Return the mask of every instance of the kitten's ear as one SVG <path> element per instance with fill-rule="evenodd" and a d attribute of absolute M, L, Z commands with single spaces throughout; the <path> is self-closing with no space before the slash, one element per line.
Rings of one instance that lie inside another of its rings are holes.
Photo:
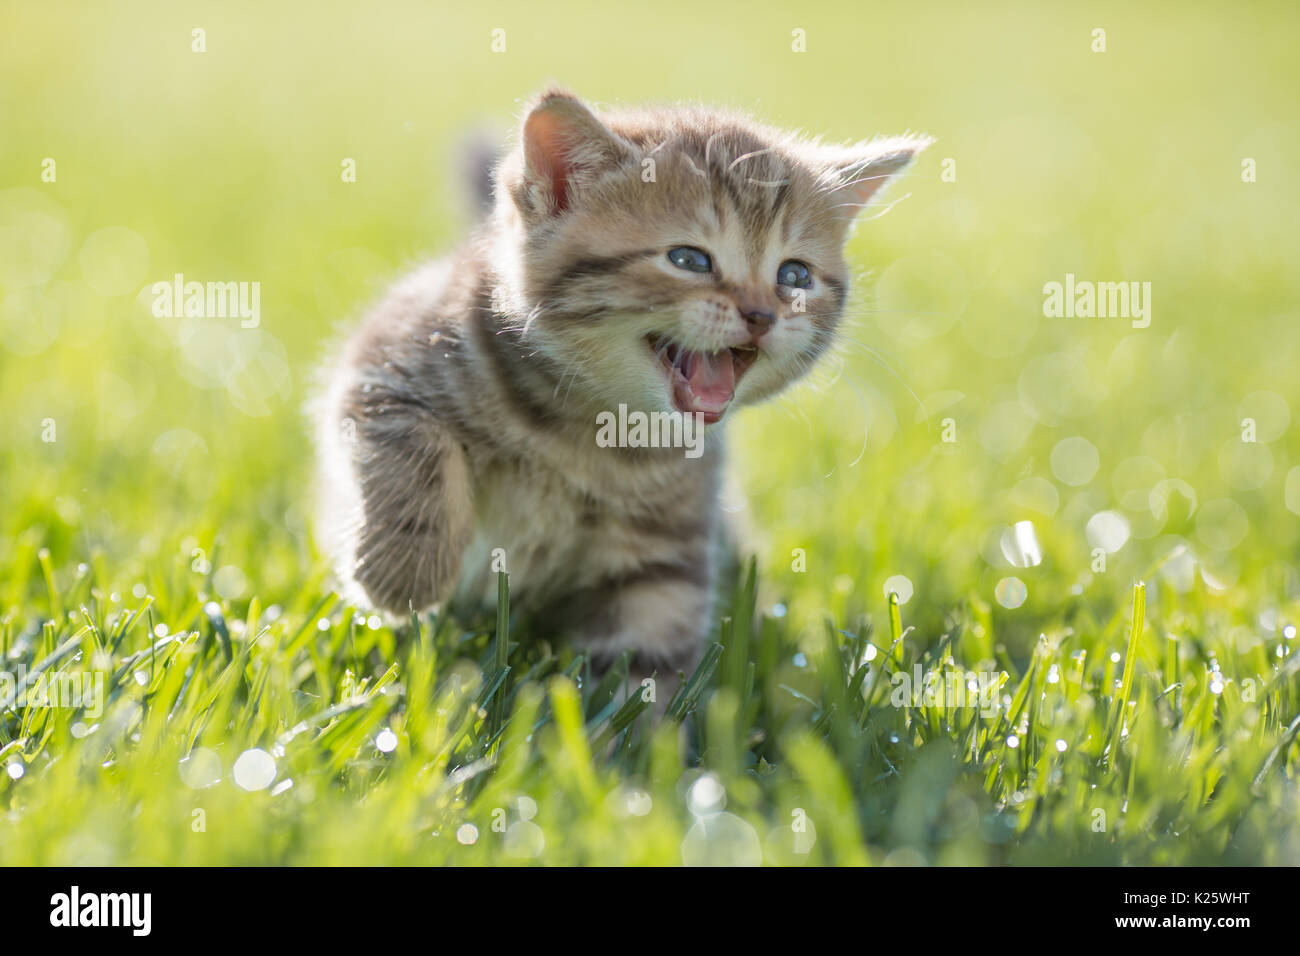
<path fill-rule="evenodd" d="M 841 147 L 820 147 L 820 160 L 828 167 L 827 176 L 829 189 L 839 197 L 838 208 L 846 219 L 853 219 L 880 194 L 883 188 L 908 168 L 919 153 L 933 142 L 932 137 L 905 135 Z"/>
<path fill-rule="evenodd" d="M 580 190 L 633 157 L 634 148 L 604 125 L 579 99 L 563 91 L 552 91 L 542 95 L 529 111 L 523 124 L 522 139 L 525 178 L 540 208 L 548 215 L 559 215 L 569 208 Z"/>

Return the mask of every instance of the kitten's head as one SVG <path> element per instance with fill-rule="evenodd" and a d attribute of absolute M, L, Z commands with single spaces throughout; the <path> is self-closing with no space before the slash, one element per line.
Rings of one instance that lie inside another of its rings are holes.
<path fill-rule="evenodd" d="M 494 262 L 500 272 L 499 309 L 518 318 L 532 348 L 564 371 L 566 388 L 589 406 L 703 413 L 706 423 L 718 422 L 731 407 L 767 398 L 800 377 L 832 343 L 850 283 L 842 246 L 855 216 L 930 142 L 926 138 L 898 137 L 848 146 L 828 146 L 763 126 L 736 115 L 699 109 L 633 110 L 595 114 L 571 94 L 549 91 L 533 104 L 524 118 L 519 146 L 498 171 Z"/>

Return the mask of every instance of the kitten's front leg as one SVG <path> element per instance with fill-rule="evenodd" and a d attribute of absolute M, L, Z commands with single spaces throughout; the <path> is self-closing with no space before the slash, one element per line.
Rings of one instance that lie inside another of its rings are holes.
<path fill-rule="evenodd" d="M 455 587 L 464 553 L 474 529 L 470 474 L 464 450 L 441 423 L 426 410 L 373 387 L 369 391 L 358 387 L 342 402 L 341 427 L 345 474 L 337 504 L 346 516 L 339 557 L 339 572 L 347 584 L 356 583 L 374 605 L 395 613 L 424 609 L 447 598 Z"/>

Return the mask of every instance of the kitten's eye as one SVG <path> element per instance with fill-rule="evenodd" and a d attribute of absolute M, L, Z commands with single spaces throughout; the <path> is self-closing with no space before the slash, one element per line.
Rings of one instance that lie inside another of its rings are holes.
<path fill-rule="evenodd" d="M 809 268 L 805 263 L 795 260 L 788 260 L 779 267 L 777 274 L 777 285 L 800 289 L 808 289 L 812 284 L 812 276 Z"/>
<path fill-rule="evenodd" d="M 712 261 L 709 255 L 704 251 L 694 247 L 681 246 L 671 249 L 667 255 L 669 261 L 679 268 L 698 273 L 708 273 L 712 271 Z"/>

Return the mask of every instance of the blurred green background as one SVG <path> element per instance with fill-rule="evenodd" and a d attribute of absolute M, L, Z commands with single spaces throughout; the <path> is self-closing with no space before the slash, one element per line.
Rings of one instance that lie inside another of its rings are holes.
<path fill-rule="evenodd" d="M 1297 171 L 1293 6 L 1250 5 L 1230 15 L 1210 5 L 999 6 L 814 4 L 796 12 L 781 4 L 352 4 L 5 4 L 1 64 L 4 128 L 0 156 L 0 400 L 5 410 L 5 540 L 38 527 L 61 561 L 103 548 L 118 563 L 176 549 L 178 536 L 210 544 L 220 528 L 223 553 L 263 594 L 298 585 L 306 571 L 308 450 L 300 407 L 326 339 L 403 269 L 452 245 L 464 230 L 456 145 L 468 131 L 512 124 L 522 100 L 551 80 L 600 103 L 693 99 L 745 108 L 770 121 L 843 140 L 913 129 L 939 138 L 895 196 L 911 193 L 884 217 L 858 228 L 851 259 L 878 284 L 860 297 L 845 337 L 877 351 L 892 373 L 846 342 L 843 362 L 774 407 L 745 414 L 737 457 L 774 574 L 789 570 L 791 548 L 809 550 L 808 573 L 783 583 L 815 602 L 840 575 L 871 585 L 862 599 L 879 600 L 885 578 L 902 573 L 934 604 L 978 580 L 991 601 L 1002 525 L 1034 519 L 1051 564 L 1089 576 L 1088 518 L 1117 508 L 1135 536 L 1107 565 L 1118 592 L 1178 534 L 1189 541 L 1223 587 L 1273 568 L 1293 587 L 1300 485 L 1289 409 L 1296 407 Z M 255 331 L 230 320 L 153 319 L 149 284 L 179 272 L 194 280 L 259 281 L 263 319 Z M 1041 286 L 1070 272 L 1082 279 L 1152 282 L 1153 319 L 1145 330 L 1118 319 L 1045 319 Z M 1050 465 L 1058 441 L 1078 436 L 1097 449 L 1098 468 L 1083 484 L 1062 484 Z M 1178 478 L 1195 492 L 1191 520 L 1156 520 L 1146 499 L 1158 481 Z M 1028 573 L 1029 605 L 1059 603 L 1075 576 L 1040 583 Z M 1242 418 L 1259 421 L 1259 443 L 1240 442 Z M 1242 183 L 1242 159 L 1256 159 L 1257 182 Z M 806 30 L 807 53 L 791 52 L 793 29 Z M 341 181 L 343 159 L 356 159 L 356 183 Z M 505 29 L 506 52 L 491 53 L 492 30 Z M 55 159 L 57 182 L 41 182 L 44 158 Z M 1092 53 L 1095 27 L 1106 29 L 1106 52 Z M 941 420 L 951 417 L 957 442 L 943 444 Z M 194 28 L 206 30 L 206 53 L 192 51 Z M 42 443 L 43 420 L 56 422 L 56 442 Z"/>
<path fill-rule="evenodd" d="M 72 581 L 79 563 L 95 561 L 120 595 L 206 567 L 216 596 L 234 606 L 288 604 L 326 580 L 309 530 L 311 457 L 302 405 L 327 342 L 402 270 L 455 244 L 467 225 L 456 151 L 473 129 L 508 130 L 526 97 L 554 81 L 599 104 L 688 99 L 743 108 L 768 121 L 843 141 L 915 129 L 938 139 L 890 199 L 906 198 L 855 232 L 849 258 L 861 274 L 841 351 L 805 387 L 737 418 L 734 456 L 763 577 L 764 598 L 795 625 L 880 611 L 887 590 L 898 590 L 923 642 L 940 633 L 954 605 L 984 606 L 1010 656 L 1023 661 L 1038 634 L 1073 607 L 1102 619 L 1127 604 L 1138 576 L 1206 618 L 1239 653 L 1273 647 L 1300 599 L 1300 447 L 1297 443 L 1300 166 L 1295 4 L 635 3 L 3 3 L 0 10 L 0 604 L 16 631 L 45 606 L 36 551 L 48 547 L 56 580 Z M 155 319 L 149 285 L 179 272 L 188 279 L 260 282 L 261 327 L 246 330 L 234 319 Z M 1083 280 L 1151 282 L 1152 323 L 1043 317 L 1043 286 L 1070 273 Z M 1028 556 L 1006 529 L 1026 520 L 1034 530 Z M 792 51 L 793 30 L 806 31 L 806 53 Z M 339 175 L 350 157 L 357 181 Z"/>

